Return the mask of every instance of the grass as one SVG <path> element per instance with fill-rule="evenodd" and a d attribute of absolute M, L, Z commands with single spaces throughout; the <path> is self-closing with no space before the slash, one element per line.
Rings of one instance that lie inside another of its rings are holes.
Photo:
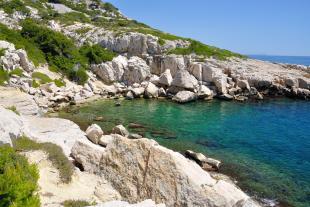
<path fill-rule="evenodd" d="M 83 200 L 67 200 L 65 201 L 61 204 L 65 207 L 83 207 L 88 206 L 95 205 L 95 203 L 91 203 Z"/>
<path fill-rule="evenodd" d="M 11 76 L 15 75 L 20 77 L 23 76 L 23 70 L 19 68 L 17 68 L 9 72 L 9 76 Z"/>
<path fill-rule="evenodd" d="M 67 86 L 66 85 L 66 83 L 61 79 L 55 79 L 54 82 L 57 87 Z"/>
<path fill-rule="evenodd" d="M 60 178 L 62 182 L 67 183 L 69 183 L 72 179 L 72 177 L 74 170 L 73 164 L 71 163 L 63 152 L 63 150 L 58 145 L 51 143 L 38 143 L 29 139 L 29 138 L 25 137 L 21 137 L 21 138 L 14 140 L 13 144 L 14 148 L 18 151 L 42 150 L 48 154 L 48 159 L 52 162 L 53 166 L 57 168 L 59 171 Z"/>
<path fill-rule="evenodd" d="M 7 50 L 4 49 L 0 49 L 0 57 L 4 56 L 5 55 L 5 51 Z"/>
<path fill-rule="evenodd" d="M 13 14 L 15 10 L 16 11 L 22 12 L 22 13 L 27 15 L 30 14 L 30 11 L 21 0 L 15 0 L 5 1 L 1 0 L 0 3 L 0 8 L 2 8 L 6 13 L 11 14 Z"/>
<path fill-rule="evenodd" d="M 44 74 L 40 72 L 33 72 L 32 74 L 32 78 L 33 78 L 39 82 L 40 84 L 44 84 L 48 83 L 53 82 L 53 80 L 45 74 Z"/>
<path fill-rule="evenodd" d="M 21 34 L 17 31 L 9 29 L 8 27 L 0 23 L 0 40 L 4 40 L 10 42 L 14 44 L 16 49 L 23 49 L 26 51 L 29 58 L 34 64 L 36 66 L 37 66 L 41 63 L 45 63 L 46 61 L 44 54 L 36 45 L 35 43 L 21 36 Z"/>
<path fill-rule="evenodd" d="M 10 77 L 8 72 L 4 70 L 0 67 L 0 85 L 4 85 L 5 82 L 9 81 L 9 79 Z"/>
<path fill-rule="evenodd" d="M 71 25 L 75 23 L 76 22 L 86 23 L 90 23 L 91 22 L 90 18 L 85 15 L 84 13 L 76 12 L 71 12 L 63 14 L 59 14 L 53 19 L 58 21 L 65 25 Z"/>
<path fill-rule="evenodd" d="M 32 86 L 33 88 L 37 88 L 40 87 L 40 82 L 39 84 L 36 80 L 32 80 Z"/>
<path fill-rule="evenodd" d="M 20 114 L 17 109 L 16 106 L 11 106 L 6 108 L 6 109 L 13 111 L 15 114 L 20 115 Z"/>

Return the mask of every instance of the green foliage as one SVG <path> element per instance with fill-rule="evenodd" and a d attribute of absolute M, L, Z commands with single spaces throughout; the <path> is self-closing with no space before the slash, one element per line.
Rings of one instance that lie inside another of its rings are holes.
<path fill-rule="evenodd" d="M 61 148 L 57 145 L 50 143 L 37 143 L 25 137 L 21 137 L 21 138 L 14 140 L 13 144 L 15 149 L 19 151 L 23 151 L 40 150 L 44 151 L 48 154 L 48 158 L 52 163 L 59 171 L 60 176 L 61 180 L 65 183 L 69 183 L 71 181 L 73 173 L 74 168 L 73 165 L 68 159 L 63 152 Z"/>
<path fill-rule="evenodd" d="M 137 28 L 139 29 L 135 29 L 134 32 L 136 32 L 144 34 L 149 34 L 157 37 L 164 40 L 169 40 L 174 41 L 172 40 L 186 39 L 181 37 L 180 37 L 167 33 L 157 30 L 150 28 Z"/>
<path fill-rule="evenodd" d="M 162 47 L 165 43 L 165 40 L 161 38 L 159 38 L 158 42 Z"/>
<path fill-rule="evenodd" d="M 5 51 L 7 50 L 3 49 L 0 49 L 0 57 L 5 55 Z"/>
<path fill-rule="evenodd" d="M 45 74 L 44 74 L 40 72 L 36 72 L 32 73 L 32 78 L 37 79 L 35 80 L 39 81 L 40 84 L 44 84 L 48 83 L 53 82 L 53 80 Z"/>
<path fill-rule="evenodd" d="M 13 14 L 15 10 L 23 13 L 27 15 L 30 14 L 30 11 L 21 0 L 11 0 L 7 1 L 1 0 L 0 3 L 0 8 L 3 8 L 4 11 L 9 14 Z"/>
<path fill-rule="evenodd" d="M 103 4 L 102 7 L 104 9 L 109 12 L 110 12 L 114 13 L 118 11 L 119 9 L 115 7 L 115 6 L 110 3 L 107 2 Z"/>
<path fill-rule="evenodd" d="M 87 202 L 88 201 L 80 200 L 67 200 L 63 202 L 63 206 L 66 207 L 83 207 L 88 206 L 95 205 L 95 204 Z"/>
<path fill-rule="evenodd" d="M 99 45 L 98 44 L 90 46 L 89 44 L 82 46 L 80 49 L 80 53 L 87 58 L 89 63 L 91 64 L 96 63 L 94 64 L 99 64 L 103 62 L 111 61 L 115 56 L 115 53 L 112 52 L 107 49 L 106 49 Z"/>
<path fill-rule="evenodd" d="M 177 48 L 169 52 L 169 53 L 174 54 L 185 55 L 194 54 L 206 57 L 212 57 L 217 58 L 221 60 L 224 60 L 230 57 L 238 57 L 242 58 L 245 57 L 241 55 L 227 50 L 221 49 L 214 47 L 206 45 L 198 41 L 192 40 L 191 39 L 191 43 L 189 47 L 185 48 Z"/>
<path fill-rule="evenodd" d="M 43 53 L 33 42 L 22 37 L 19 31 L 12 30 L 10 29 L 6 26 L 0 23 L 0 40 L 4 40 L 13 43 L 17 49 L 22 49 L 26 50 L 27 54 L 29 58 L 36 66 L 40 64 L 40 63 L 44 63 L 46 62 L 45 57 Z"/>
<path fill-rule="evenodd" d="M 20 114 L 17 110 L 16 106 L 13 106 L 5 108 L 9 110 L 10 110 L 17 114 L 17 115 L 21 115 Z"/>
<path fill-rule="evenodd" d="M 55 85 L 59 87 L 66 86 L 66 83 L 61 79 L 55 79 L 54 81 Z"/>
<path fill-rule="evenodd" d="M 0 85 L 4 85 L 4 82 L 8 81 L 10 77 L 9 78 L 9 73 L 1 68 L 0 69 Z"/>
<path fill-rule="evenodd" d="M 84 84 L 88 79 L 88 77 L 85 71 L 85 67 L 87 63 L 87 59 L 80 54 L 78 49 L 75 45 L 73 41 L 61 33 L 54 31 L 43 26 L 41 26 L 30 20 L 27 20 L 22 23 L 23 28 L 21 34 L 26 38 L 36 43 L 37 46 L 43 51 L 50 66 L 54 69 L 60 72 L 70 78 L 70 80 L 76 81 L 80 84 Z"/>
<path fill-rule="evenodd" d="M 68 12 L 70 13 L 60 14 L 58 15 L 53 19 L 57 20 L 66 25 L 70 25 L 75 23 L 73 22 L 90 23 L 90 19 L 83 13 L 77 12 Z"/>
<path fill-rule="evenodd" d="M 40 207 L 40 201 L 38 196 L 35 192 L 37 191 L 38 187 L 37 183 L 39 176 L 38 171 L 35 165 L 31 165 L 28 163 L 26 158 L 16 153 L 11 147 L 7 146 L 1 146 L 0 149 L 0 206 L 7 207 Z"/>
<path fill-rule="evenodd" d="M 32 80 L 32 86 L 33 88 L 37 88 L 41 86 L 40 85 L 36 80 Z"/>
<path fill-rule="evenodd" d="M 10 70 L 9 76 L 15 75 L 20 77 L 23 76 L 23 70 L 19 68 L 17 68 L 15 69 L 11 71 Z"/>

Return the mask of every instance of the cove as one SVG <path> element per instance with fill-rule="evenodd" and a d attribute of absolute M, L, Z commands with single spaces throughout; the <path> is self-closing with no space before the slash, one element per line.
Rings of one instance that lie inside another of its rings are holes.
<path fill-rule="evenodd" d="M 116 124 L 124 124 L 131 132 L 142 134 L 146 137 L 154 139 L 166 147 L 182 152 L 188 149 L 201 152 L 222 161 L 223 165 L 221 172 L 230 176 L 238 181 L 238 186 L 253 196 L 271 199 L 278 201 L 280 206 L 310 207 L 310 107 L 309 102 L 283 99 L 266 100 L 262 102 L 237 103 L 214 100 L 209 102 L 195 102 L 183 105 L 176 104 L 166 100 L 150 100 L 140 99 L 131 101 L 125 100 L 120 100 L 122 106 L 116 107 L 114 100 L 102 100 L 79 106 L 71 106 L 58 113 L 60 117 L 69 119 L 77 123 L 84 130 L 92 123 L 98 123 L 107 134 Z"/>

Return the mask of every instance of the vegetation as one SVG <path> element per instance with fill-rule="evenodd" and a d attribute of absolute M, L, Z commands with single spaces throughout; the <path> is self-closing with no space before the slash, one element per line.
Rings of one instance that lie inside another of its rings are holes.
<path fill-rule="evenodd" d="M 67 200 L 63 202 L 63 206 L 66 207 L 83 207 L 88 206 L 95 205 L 94 203 L 90 203 L 86 201 L 82 200 Z"/>
<path fill-rule="evenodd" d="M 0 3 L 0 8 L 2 8 L 6 13 L 11 14 L 13 14 L 15 10 L 16 11 L 22 12 L 22 13 L 27 15 L 31 13 L 30 12 L 29 10 L 21 0 L 13 0 L 7 1 L 1 0 Z"/>
<path fill-rule="evenodd" d="M 221 60 L 224 60 L 230 57 L 238 57 L 242 58 L 245 57 L 241 55 L 227 50 L 221 49 L 214 47 L 206 45 L 198 41 L 192 40 L 191 39 L 191 43 L 189 47 L 185 48 L 177 48 L 175 49 L 170 51 L 169 53 L 174 54 L 184 55 L 195 54 L 201 56 L 208 57 L 212 57 L 217 58 Z"/>
<path fill-rule="evenodd" d="M 5 49 L 0 49 L 0 57 L 5 55 Z"/>
<path fill-rule="evenodd" d="M 20 114 L 17 110 L 16 106 L 13 106 L 5 108 L 9 110 L 10 110 L 17 114 L 17 115 L 21 115 Z"/>
<path fill-rule="evenodd" d="M 88 62 L 91 64 L 96 63 L 94 64 L 99 64 L 103 62 L 111 61 L 115 56 L 115 53 L 112 52 L 108 50 L 97 44 L 92 46 L 87 44 L 88 45 L 85 45 L 80 48 L 80 52 L 83 56 L 87 58 Z"/>
<path fill-rule="evenodd" d="M 38 188 L 37 181 L 39 177 L 38 171 L 35 165 L 31 165 L 28 163 L 26 158 L 16 153 L 11 147 L 7 146 L 2 146 L 0 149 L 0 206 L 7 207 L 21 207 L 19 206 L 28 207 L 39 207 L 40 205 L 39 197 L 35 193 Z"/>
<path fill-rule="evenodd" d="M 54 81 L 51 79 L 51 78 L 44 74 L 40 72 L 36 72 L 32 73 L 32 78 L 37 79 L 35 80 L 39 81 L 40 84 L 44 84 L 49 83 Z"/>
<path fill-rule="evenodd" d="M 1 68 L 0 69 L 0 87 L 2 84 L 3 86 L 5 82 L 8 81 L 10 77 L 8 72 L 4 70 Z"/>
<path fill-rule="evenodd" d="M 41 86 L 40 85 L 36 80 L 32 80 L 32 86 L 33 88 L 37 88 Z"/>
<path fill-rule="evenodd" d="M 36 44 L 29 40 L 22 37 L 20 33 L 17 31 L 9 29 L 8 27 L 0 23 L 0 40 L 4 40 L 10 42 L 14 44 L 16 49 L 22 49 L 26 50 L 27 54 L 29 58 L 36 66 L 41 63 L 45 63 L 45 57 L 42 51 L 38 48 Z"/>
<path fill-rule="evenodd" d="M 55 79 L 54 81 L 55 85 L 59 87 L 66 86 L 66 83 L 61 79 Z"/>
<path fill-rule="evenodd" d="M 57 14 L 54 19 L 59 21 L 63 24 L 67 25 L 71 25 L 75 23 L 76 22 L 87 23 L 91 23 L 90 18 L 87 17 L 84 13 L 76 12 L 68 12 L 70 13 L 61 14 Z"/>
<path fill-rule="evenodd" d="M 21 77 L 23 74 L 23 70 L 19 68 L 17 68 L 15 69 L 11 71 L 10 70 L 9 76 L 11 76 L 15 75 Z"/>
<path fill-rule="evenodd" d="M 43 51 L 48 62 L 50 67 L 51 67 L 55 70 L 60 72 L 68 77 L 73 81 L 75 81 L 80 84 L 84 84 L 88 80 L 88 76 L 85 70 L 86 58 L 79 54 L 79 49 L 75 45 L 73 41 L 64 35 L 60 33 L 39 25 L 34 22 L 29 20 L 23 22 L 22 27 L 23 25 L 22 33 L 21 31 L 22 36 L 32 41 Z"/>
<path fill-rule="evenodd" d="M 64 183 L 68 183 L 71 181 L 74 169 L 72 164 L 65 155 L 62 150 L 60 146 L 50 143 L 38 143 L 29 139 L 26 137 L 22 137 L 16 140 L 15 140 L 13 144 L 15 149 L 19 151 L 41 150 L 44 151 L 48 154 L 48 158 L 57 169 L 59 170 L 60 178 Z"/>

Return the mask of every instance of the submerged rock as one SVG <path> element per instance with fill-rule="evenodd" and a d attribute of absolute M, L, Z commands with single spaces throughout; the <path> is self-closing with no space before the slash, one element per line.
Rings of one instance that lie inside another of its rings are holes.
<path fill-rule="evenodd" d="M 219 170 L 221 163 L 221 162 L 212 158 L 208 158 L 204 155 L 201 153 L 197 153 L 190 150 L 187 150 L 185 153 L 186 156 L 196 161 L 203 169 L 210 170 Z M 210 165 L 211 167 L 211 168 L 209 167 Z"/>

